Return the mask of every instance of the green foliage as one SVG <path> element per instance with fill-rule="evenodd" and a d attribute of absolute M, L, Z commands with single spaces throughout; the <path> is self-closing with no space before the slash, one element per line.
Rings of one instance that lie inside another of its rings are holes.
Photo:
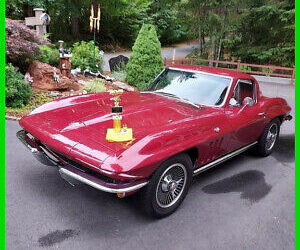
<path fill-rule="evenodd" d="M 120 81 L 125 82 L 126 80 L 127 73 L 126 72 L 126 67 L 124 63 L 122 61 L 121 64 L 117 65 L 115 69 L 111 74 L 112 77 Z"/>
<path fill-rule="evenodd" d="M 295 29 L 295 0 L 228 0 L 224 1 L 214 0 L 101 0 L 101 15 L 100 34 L 96 33 L 96 42 L 103 49 L 105 44 L 119 45 L 128 47 L 132 46 L 142 25 L 148 23 L 156 25 L 158 38 L 162 44 L 170 44 L 192 38 L 198 38 L 201 45 L 200 53 L 207 53 L 211 59 L 221 59 L 224 54 L 228 54 L 233 57 L 240 57 L 243 62 L 262 64 L 276 64 L 286 66 L 294 65 L 295 47 L 294 33 Z M 93 35 L 89 31 L 89 25 L 90 5 L 92 1 L 80 0 L 8 0 L 6 4 L 6 16 L 23 21 L 25 17 L 33 15 L 33 7 L 40 7 L 45 8 L 51 17 L 51 22 L 49 26 L 50 38 L 53 43 L 61 39 L 72 45 L 75 41 L 90 41 Z M 14 56 L 12 63 L 26 62 Z M 35 47 L 22 45 L 22 48 L 36 49 Z M 13 50 L 17 51 L 13 43 L 8 42 Z M 30 56 L 36 53 L 25 53 Z"/>
<path fill-rule="evenodd" d="M 232 27 L 232 30 L 235 34 L 236 38 L 232 40 L 229 49 L 234 52 L 231 55 L 240 57 L 242 61 L 261 64 L 275 64 L 285 66 L 293 66 L 295 53 L 295 40 L 294 36 L 295 24 L 295 6 L 294 1 L 287 0 L 279 1 L 264 0 L 258 2 L 250 8 L 243 11 Z"/>
<path fill-rule="evenodd" d="M 148 9 L 149 22 L 155 25 L 157 29 L 157 34 L 159 39 L 162 44 L 170 44 L 191 38 L 191 33 L 189 30 L 190 26 L 189 22 L 187 22 L 185 17 L 185 13 L 181 11 L 183 5 L 178 1 L 174 1 L 166 0 L 158 1 L 152 0 L 150 2 L 149 11 Z"/>
<path fill-rule="evenodd" d="M 29 102 L 30 96 L 32 92 L 30 85 L 24 81 L 24 76 L 13 67 L 12 64 L 6 64 L 5 69 L 5 102 L 7 107 L 11 107 L 15 108 L 17 107 L 21 107 Z"/>
<path fill-rule="evenodd" d="M 125 82 L 126 80 L 127 74 L 125 70 L 120 70 L 122 71 L 116 71 L 112 72 L 111 76 L 116 79 L 122 82 Z"/>
<path fill-rule="evenodd" d="M 106 81 L 102 79 L 100 79 L 94 78 L 96 79 L 90 80 L 84 87 L 84 91 L 85 89 L 88 93 L 105 92 L 106 90 L 106 89 L 105 85 Z"/>
<path fill-rule="evenodd" d="M 55 98 L 51 96 L 46 92 L 37 91 L 33 91 L 29 101 L 27 105 L 22 105 L 22 107 L 5 107 L 5 113 L 16 117 L 22 117 L 28 114 L 32 111 L 37 107 L 42 105 L 46 103 L 54 100 Z"/>
<path fill-rule="evenodd" d="M 240 65 L 239 68 L 239 70 L 244 71 L 250 71 L 253 69 L 249 66 L 244 65 Z"/>
<path fill-rule="evenodd" d="M 210 63 L 198 60 L 194 60 L 193 63 L 193 65 L 199 65 L 208 66 L 209 64 Z"/>
<path fill-rule="evenodd" d="M 40 46 L 39 48 L 40 52 L 38 58 L 38 60 L 44 63 L 50 64 L 50 65 L 54 66 L 58 66 L 59 64 L 59 52 L 57 48 L 48 46 Z"/>
<path fill-rule="evenodd" d="M 94 68 L 93 55 L 94 57 L 94 45 L 93 41 L 88 42 L 83 41 L 79 42 L 78 42 L 73 45 L 72 53 L 73 55 L 71 61 L 73 69 L 79 67 L 82 71 L 86 69 L 92 70 L 96 70 Z M 103 60 L 102 56 L 100 56 L 98 47 L 96 45 L 95 50 L 95 64 L 98 65 L 98 69 L 101 73 L 103 70 L 102 68 Z"/>
<path fill-rule="evenodd" d="M 262 68 L 262 72 L 266 73 L 266 76 L 270 76 L 270 73 L 273 73 L 274 71 L 268 68 Z"/>
<path fill-rule="evenodd" d="M 195 58 L 208 59 L 208 54 L 206 53 L 201 53 L 203 54 L 199 55 L 199 50 L 198 48 L 194 48 L 192 52 L 185 57 L 188 58 Z"/>
<path fill-rule="evenodd" d="M 97 43 L 102 45 L 105 43 L 120 44 L 127 47 L 131 47 L 143 23 L 152 23 L 158 27 L 158 35 L 162 43 L 173 43 L 187 38 L 189 33 L 189 24 L 184 16 L 185 14 L 181 10 L 181 5 L 179 0 L 172 1 L 172 0 L 101 0 L 101 15 L 100 36 L 96 35 Z M 24 20 L 24 18 L 33 15 L 32 9 L 36 7 L 41 7 L 47 10 L 51 18 L 51 22 L 49 26 L 50 38 L 53 43 L 59 40 L 70 41 L 73 43 L 82 40 L 88 41 L 93 37 L 89 30 L 89 25 L 90 5 L 92 1 L 80 0 L 10 0 L 6 2 L 6 15 L 14 19 Z"/>
<path fill-rule="evenodd" d="M 223 1 L 187 0 L 185 6 L 190 15 L 190 22 L 195 36 L 199 37 L 199 43 L 204 46 L 204 52 L 209 52 L 209 58 L 217 60 L 222 58 L 226 52 L 231 57 L 239 57 L 243 62 L 259 64 L 274 64 L 286 66 L 291 66 L 294 64 L 295 42 L 294 34 L 295 26 L 295 2 L 292 0 L 261 0 L 257 1 L 243 0 L 238 1 L 234 0 Z M 204 41 L 204 37 L 209 38 Z"/>
<path fill-rule="evenodd" d="M 145 90 L 157 75 L 162 71 L 163 67 L 163 60 L 161 54 L 161 46 L 159 41 L 157 37 L 156 31 L 154 26 L 149 24 L 144 24 L 141 29 L 136 40 L 132 49 L 133 52 L 131 54 L 130 59 L 126 67 L 127 74 L 126 81 L 130 84 L 135 86 L 141 90 Z"/>

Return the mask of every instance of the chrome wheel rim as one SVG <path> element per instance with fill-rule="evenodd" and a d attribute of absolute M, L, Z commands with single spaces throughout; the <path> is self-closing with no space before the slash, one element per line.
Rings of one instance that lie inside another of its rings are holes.
<path fill-rule="evenodd" d="M 181 196 L 185 187 L 186 183 L 187 176 L 187 172 L 183 164 L 177 163 L 168 167 L 161 176 L 158 183 L 156 190 L 156 200 L 158 205 L 163 208 L 167 208 L 175 204 Z"/>
<path fill-rule="evenodd" d="M 276 141 L 278 133 L 278 127 L 276 123 L 274 123 L 274 125 L 273 123 L 269 129 L 266 139 L 266 150 L 268 151 L 272 149 Z"/>

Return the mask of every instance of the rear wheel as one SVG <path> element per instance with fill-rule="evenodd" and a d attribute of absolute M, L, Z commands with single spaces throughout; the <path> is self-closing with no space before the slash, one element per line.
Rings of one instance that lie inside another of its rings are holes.
<path fill-rule="evenodd" d="M 280 131 L 280 120 L 277 118 L 271 121 L 265 129 L 260 139 L 259 140 L 257 150 L 258 148 L 258 153 L 262 156 L 267 156 L 270 154 L 271 154 L 278 139 Z"/>
<path fill-rule="evenodd" d="M 164 162 L 154 174 L 151 179 L 149 183 L 145 188 L 143 194 L 143 204 L 147 213 L 152 216 L 159 217 L 163 217 L 168 215 L 174 212 L 179 206 L 185 197 L 187 193 L 192 180 L 192 164 L 191 160 L 188 155 L 184 154 L 180 154 L 171 158 Z"/>

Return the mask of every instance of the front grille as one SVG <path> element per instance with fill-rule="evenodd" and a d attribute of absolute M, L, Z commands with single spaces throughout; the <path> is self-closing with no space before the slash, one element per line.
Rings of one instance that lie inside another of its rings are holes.
<path fill-rule="evenodd" d="M 41 143 L 42 144 L 41 146 L 51 153 L 58 157 L 58 158 L 62 160 L 68 164 L 80 170 L 81 171 L 86 173 L 97 178 L 109 183 L 115 183 L 115 180 L 111 178 L 101 174 L 88 168 L 77 162 L 56 151 Z"/>

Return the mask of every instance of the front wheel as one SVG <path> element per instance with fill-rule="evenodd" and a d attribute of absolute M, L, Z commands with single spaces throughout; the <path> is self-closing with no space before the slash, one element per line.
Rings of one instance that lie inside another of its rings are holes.
<path fill-rule="evenodd" d="M 277 118 L 271 121 L 265 129 L 260 139 L 259 140 L 257 150 L 258 148 L 258 153 L 262 156 L 267 156 L 270 154 L 271 154 L 278 139 L 280 130 L 280 120 Z"/>
<path fill-rule="evenodd" d="M 192 164 L 191 160 L 188 155 L 184 154 L 179 154 L 169 159 L 163 163 L 160 167 L 154 174 L 151 179 L 149 183 L 145 188 L 143 194 L 143 204 L 147 213 L 153 216 L 160 218 L 169 215 L 175 211 L 179 206 L 184 199 L 187 193 L 192 180 Z"/>

